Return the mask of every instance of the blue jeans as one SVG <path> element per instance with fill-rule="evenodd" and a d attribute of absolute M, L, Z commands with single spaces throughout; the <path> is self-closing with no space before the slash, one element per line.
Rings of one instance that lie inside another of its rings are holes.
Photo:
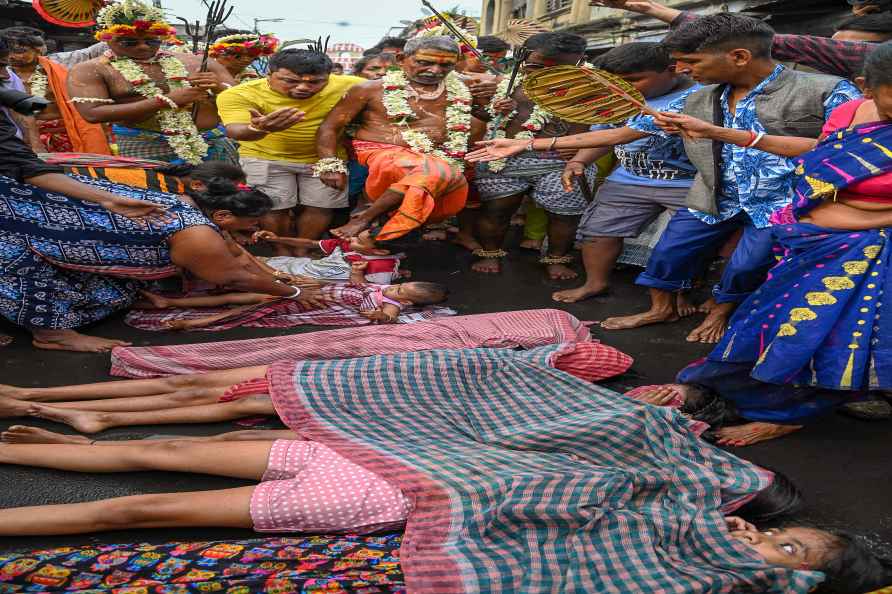
<path fill-rule="evenodd" d="M 741 302 L 764 282 L 767 272 L 775 263 L 772 251 L 774 241 L 771 227 L 760 229 L 755 227 L 747 214 L 742 212 L 729 219 L 713 225 L 708 224 L 695 217 L 686 209 L 681 209 L 673 216 L 658 243 L 654 248 L 645 271 L 638 276 L 635 284 L 672 292 L 691 288 L 692 279 L 699 272 L 704 258 L 716 252 L 736 230 L 743 228 L 743 236 L 727 264 L 720 283 L 714 287 L 713 293 L 717 303 Z"/>

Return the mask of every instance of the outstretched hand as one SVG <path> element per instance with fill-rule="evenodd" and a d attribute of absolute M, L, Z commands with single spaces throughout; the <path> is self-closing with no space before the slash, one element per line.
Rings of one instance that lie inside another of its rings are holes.
<path fill-rule="evenodd" d="M 676 113 L 661 112 L 658 116 L 654 118 L 655 123 L 665 132 L 669 134 L 678 134 L 693 139 L 712 138 L 718 127 L 711 123 L 688 115 Z"/>
<path fill-rule="evenodd" d="M 279 239 L 278 235 L 271 231 L 266 230 L 262 230 L 254 233 L 252 237 L 252 243 L 255 244 L 261 242 L 269 241 L 271 242 Z"/>
<path fill-rule="evenodd" d="M 479 148 L 469 153 L 465 156 L 465 160 L 472 163 L 481 162 L 487 162 L 510 157 L 524 152 L 529 142 L 524 139 L 495 139 L 480 141 L 476 143 Z"/>
<path fill-rule="evenodd" d="M 627 10 L 627 11 L 645 14 L 654 7 L 654 3 L 647 0 L 590 0 L 590 6 L 602 7 Z"/>
<path fill-rule="evenodd" d="M 265 115 L 255 109 L 248 109 L 251 116 L 251 126 L 255 129 L 270 133 L 283 131 L 293 126 L 305 118 L 306 114 L 296 108 L 290 107 L 284 107 Z"/>
<path fill-rule="evenodd" d="M 314 309 L 322 309 L 328 306 L 328 304 L 317 287 L 305 286 L 301 286 L 301 293 L 295 300 L 302 304 Z"/>
<path fill-rule="evenodd" d="M 102 205 L 106 210 L 125 217 L 133 219 L 147 219 L 160 224 L 164 224 L 171 221 L 172 217 L 167 212 L 167 207 L 159 204 L 136 199 L 117 197 L 114 199 L 103 202 Z"/>

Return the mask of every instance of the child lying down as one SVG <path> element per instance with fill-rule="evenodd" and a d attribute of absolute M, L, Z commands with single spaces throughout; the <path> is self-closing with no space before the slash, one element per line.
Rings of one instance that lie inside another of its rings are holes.
<path fill-rule="evenodd" d="M 399 270 L 402 254 L 392 255 L 389 250 L 377 248 L 368 230 L 353 238 L 341 239 L 314 240 L 289 237 L 280 237 L 269 231 L 259 231 L 253 235 L 254 242 L 268 242 L 296 248 L 320 249 L 325 255 L 321 260 L 302 257 L 280 256 L 262 259 L 265 265 L 283 274 L 292 276 L 332 282 L 351 280 L 352 274 L 351 264 L 358 262 L 367 262 L 364 282 L 375 284 L 389 284 L 399 278 L 408 276 L 408 272 Z"/>
<path fill-rule="evenodd" d="M 322 300 L 327 304 L 353 310 L 373 323 L 395 323 L 404 307 L 416 305 L 432 305 L 445 301 L 449 290 L 441 284 L 425 282 L 410 282 L 394 285 L 373 285 L 365 282 L 365 272 L 370 263 L 358 260 L 351 265 L 351 276 L 348 284 L 326 284 L 320 290 Z M 143 291 L 146 301 L 138 303 L 133 307 L 144 309 L 166 309 L 235 306 L 224 311 L 197 318 L 170 320 L 163 322 L 164 329 L 187 330 L 206 328 L 254 309 L 261 304 L 267 303 L 271 306 L 281 304 L 286 308 L 289 304 L 300 305 L 287 299 L 281 299 L 262 294 L 248 293 L 230 293 L 215 295 L 171 298 Z"/>

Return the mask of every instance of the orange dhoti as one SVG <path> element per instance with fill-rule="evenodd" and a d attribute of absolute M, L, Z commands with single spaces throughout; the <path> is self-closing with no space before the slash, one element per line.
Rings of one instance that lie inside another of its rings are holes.
<path fill-rule="evenodd" d="M 373 202 L 389 190 L 402 195 L 404 200 L 376 236 L 376 240 L 390 240 L 404 235 L 428 222 L 441 221 L 460 212 L 464 208 L 468 193 L 468 183 L 462 172 L 439 157 L 415 152 L 406 147 L 363 141 L 353 141 L 353 146 L 358 162 L 370 169 L 365 188 L 369 199 Z"/>

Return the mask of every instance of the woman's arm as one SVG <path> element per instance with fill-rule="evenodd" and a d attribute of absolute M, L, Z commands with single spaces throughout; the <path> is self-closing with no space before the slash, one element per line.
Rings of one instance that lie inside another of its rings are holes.
<path fill-rule="evenodd" d="M 163 215 L 166 210 L 166 206 L 140 200 L 121 197 L 77 181 L 63 174 L 57 173 L 45 173 L 24 179 L 25 182 L 51 192 L 99 204 L 110 211 L 123 216 L 134 218 Z"/>
<path fill-rule="evenodd" d="M 532 140 L 532 149 L 541 151 L 553 149 L 580 149 L 604 147 L 609 147 L 619 144 L 626 144 L 648 136 L 646 133 L 637 131 L 627 127 L 593 131 L 555 138 L 540 138 Z M 530 141 L 525 139 L 499 139 L 482 141 L 475 143 L 479 148 L 466 155 L 466 160 L 470 162 L 484 162 L 511 157 L 524 151 L 530 146 Z"/>
<path fill-rule="evenodd" d="M 253 236 L 254 242 L 265 241 L 263 242 L 274 243 L 299 248 L 311 249 L 319 247 L 319 240 L 315 240 L 303 238 L 287 237 L 281 237 L 270 231 L 258 231 Z"/>
<path fill-rule="evenodd" d="M 892 207 L 888 210 L 870 211 L 858 209 L 839 202 L 825 202 L 812 209 L 806 216 L 800 217 L 799 221 L 833 229 L 854 230 L 865 230 L 892 227 Z"/>

